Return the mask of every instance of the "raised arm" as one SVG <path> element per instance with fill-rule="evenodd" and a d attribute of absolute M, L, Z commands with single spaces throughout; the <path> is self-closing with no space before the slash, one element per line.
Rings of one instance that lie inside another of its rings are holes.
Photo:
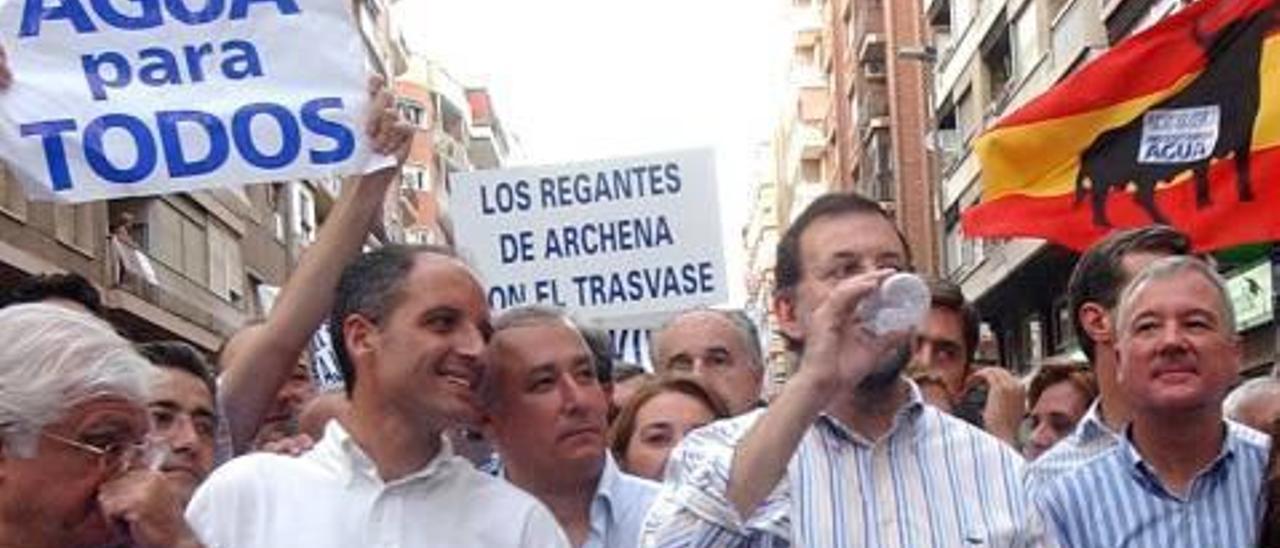
<path fill-rule="evenodd" d="M 248 327 L 232 336 L 220 356 L 220 397 L 236 455 L 246 451 L 280 388 L 285 384 L 312 336 L 328 315 L 341 271 L 360 252 L 370 230 L 380 214 L 388 187 L 398 178 L 400 165 L 406 157 L 413 134 L 412 126 L 398 121 L 392 95 L 379 77 L 370 82 L 370 94 L 374 97 L 366 130 L 377 152 L 395 156 L 396 165 L 345 182 L 332 211 L 321 227 L 316 240 L 302 256 L 296 269 L 287 280 L 275 304 L 263 323 Z"/>
<path fill-rule="evenodd" d="M 734 458 L 725 497 L 745 521 L 784 477 L 789 463 L 805 433 L 835 396 L 843 392 L 851 392 L 875 366 L 890 339 L 873 335 L 855 317 L 856 304 L 892 272 L 878 271 L 849 278 L 838 285 L 822 305 L 815 310 L 805 331 L 805 347 L 799 368 L 761 418 L 739 443 Z"/>

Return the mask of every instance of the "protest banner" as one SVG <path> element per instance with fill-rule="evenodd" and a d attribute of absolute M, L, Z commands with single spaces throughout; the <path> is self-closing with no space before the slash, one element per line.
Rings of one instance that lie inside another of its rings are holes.
<path fill-rule="evenodd" d="M 0 154 L 34 198 L 74 202 L 281 180 L 352 174 L 385 165 L 389 160 L 373 155 L 365 143 L 363 127 L 367 102 L 366 54 L 347 3 L 340 0 L 138 0 L 126 3 L 105 0 L 15 0 L 0 2 L 0 43 L 7 51 L 15 82 L 0 98 Z"/>
<path fill-rule="evenodd" d="M 728 298 L 712 151 L 695 150 L 572 164 L 453 174 L 451 205 L 460 252 L 477 268 L 486 285 L 487 300 L 496 311 L 520 304 L 544 303 L 566 307 L 581 317 L 612 327 L 609 321 L 672 312 L 686 307 L 722 303 Z"/>

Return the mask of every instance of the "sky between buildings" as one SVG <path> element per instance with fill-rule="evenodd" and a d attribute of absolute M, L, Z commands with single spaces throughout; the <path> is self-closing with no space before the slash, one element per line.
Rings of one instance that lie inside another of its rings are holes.
<path fill-rule="evenodd" d="M 783 0 L 401 0 L 396 7 L 397 22 L 413 50 L 438 60 L 464 81 L 488 85 L 495 100 L 495 107 L 509 129 L 519 135 L 528 164 L 558 163 L 698 147 L 713 147 L 717 152 L 724 245 L 729 262 L 732 303 L 743 301 L 741 229 L 747 217 L 758 168 L 752 155 L 759 143 L 769 138 L 782 109 L 789 35 Z"/>

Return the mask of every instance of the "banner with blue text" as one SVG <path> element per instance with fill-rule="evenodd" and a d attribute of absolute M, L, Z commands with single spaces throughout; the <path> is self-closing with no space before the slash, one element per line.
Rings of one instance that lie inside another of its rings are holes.
<path fill-rule="evenodd" d="M 338 0 L 0 0 L 0 43 L 6 50 L 15 80 L 10 89 L 0 94 L 0 154 L 34 198 L 74 202 L 271 181 L 353 174 L 388 164 L 386 159 L 373 155 L 365 143 L 363 127 L 367 104 L 366 53 L 346 2 Z"/>
<path fill-rule="evenodd" d="M 711 150 L 693 150 L 581 163 L 453 174 L 451 205 L 459 248 L 485 281 L 488 301 L 496 311 L 520 304 L 543 303 L 564 306 L 586 319 L 604 322 L 672 312 L 688 307 L 724 303 L 728 297 L 713 155 Z"/>

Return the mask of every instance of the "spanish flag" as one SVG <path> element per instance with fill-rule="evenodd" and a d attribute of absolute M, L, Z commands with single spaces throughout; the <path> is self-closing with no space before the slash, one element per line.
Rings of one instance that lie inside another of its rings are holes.
<path fill-rule="evenodd" d="M 1006 116 L 976 140 L 975 149 L 982 167 L 982 202 L 963 214 L 963 231 L 970 237 L 1038 236 L 1080 251 L 1113 229 L 1166 222 L 1188 234 L 1198 250 L 1205 251 L 1244 243 L 1280 240 L 1280 0 L 1200 0 L 1143 32 L 1130 37 L 1030 103 Z"/>

